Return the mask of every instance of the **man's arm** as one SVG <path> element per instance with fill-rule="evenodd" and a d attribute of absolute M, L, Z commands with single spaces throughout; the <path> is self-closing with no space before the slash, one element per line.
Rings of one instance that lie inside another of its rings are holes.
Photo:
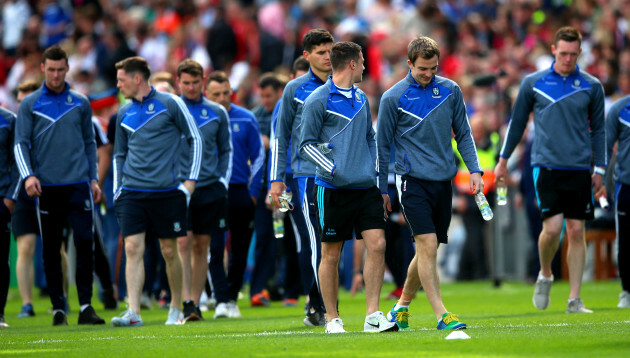
<path fill-rule="evenodd" d="M 119 112 L 115 122 L 115 139 L 114 143 L 113 166 L 113 184 L 114 200 L 118 197 L 120 189 L 122 186 L 122 168 L 126 159 L 128 148 L 128 134 L 125 129 L 123 129 L 121 125 L 123 115 L 122 110 Z M 110 123 L 111 126 L 113 123 Z"/>
<path fill-rule="evenodd" d="M 270 173 L 270 182 L 284 181 L 286 168 L 286 163 L 285 159 L 287 154 L 292 134 L 293 122 L 295 118 L 297 107 L 294 97 L 294 92 L 287 88 L 283 93 L 282 101 L 279 108 L 279 112 L 275 135 L 270 145 L 271 149 L 272 166 Z"/>
<path fill-rule="evenodd" d="M 319 169 L 333 176 L 335 169 L 334 163 L 318 150 L 317 146 L 318 145 L 325 114 L 325 108 L 320 101 L 312 100 L 310 96 L 306 101 L 304 105 L 302 123 L 299 138 L 298 149 L 302 157 L 314 163 Z"/>
<path fill-rule="evenodd" d="M 251 163 L 250 172 L 250 184 L 249 191 L 254 203 L 256 202 L 259 194 L 261 185 L 265 155 L 264 148 L 258 124 L 255 118 L 252 116 L 250 131 L 248 132 L 249 140 L 249 158 Z"/>
<path fill-rule="evenodd" d="M 217 133 L 218 166 L 219 181 L 228 189 L 232 171 L 232 163 L 233 151 L 230 126 L 229 121 L 229 117 L 225 109 L 220 105 L 221 113 L 219 114 L 220 124 Z"/>
<path fill-rule="evenodd" d="M 608 163 L 606 153 L 606 134 L 605 129 L 606 123 L 604 109 L 604 91 L 602 85 L 600 84 L 593 86 L 593 97 L 589 105 L 589 113 L 588 117 L 590 121 L 591 148 L 595 168 L 595 174 L 593 178 L 593 184 L 594 192 L 598 191 L 602 184 L 602 180 Z M 595 177 L 599 175 L 599 179 Z"/>
<path fill-rule="evenodd" d="M 34 119 L 29 99 L 25 99 L 20 106 L 18 112 L 18 117 L 15 128 L 14 153 L 18 169 L 20 173 L 20 177 L 24 182 L 26 192 L 31 197 L 37 197 L 41 195 L 41 185 L 39 180 L 35 175 L 32 166 L 30 154 L 32 132 L 34 124 Z"/>
<path fill-rule="evenodd" d="M 183 184 L 192 196 L 194 190 L 195 184 L 198 179 L 201 163 L 203 145 L 199 131 L 196 123 L 182 99 L 173 95 L 171 97 L 172 100 L 170 109 L 176 126 L 184 136 L 189 144 L 190 168 L 186 179 Z"/>
<path fill-rule="evenodd" d="M 386 214 L 392 211 L 391 202 L 388 193 L 388 186 L 389 164 L 391 150 L 398 120 L 398 115 L 396 99 L 391 96 L 384 95 L 380 104 L 377 120 L 377 133 L 378 169 L 378 185 L 384 200 L 383 206 Z"/>

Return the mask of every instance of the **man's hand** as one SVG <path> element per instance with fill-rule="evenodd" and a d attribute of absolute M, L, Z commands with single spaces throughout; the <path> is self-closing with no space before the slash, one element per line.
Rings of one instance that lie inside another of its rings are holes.
<path fill-rule="evenodd" d="M 99 203 L 101 200 L 101 190 L 96 180 L 92 180 L 90 184 L 92 195 L 94 202 L 95 203 Z"/>
<path fill-rule="evenodd" d="M 383 205 L 385 218 L 389 218 L 389 214 L 392 210 L 390 198 L 388 194 L 382 194 L 383 201 Z"/>
<path fill-rule="evenodd" d="M 14 207 L 15 209 L 15 201 L 8 198 L 4 198 L 3 201 L 5 206 L 6 206 L 10 213 L 13 213 Z"/>
<path fill-rule="evenodd" d="M 594 194 L 599 192 L 601 188 L 606 188 L 602 185 L 603 181 L 603 178 L 601 174 L 598 174 L 596 173 L 592 175 L 592 185 Z"/>
<path fill-rule="evenodd" d="M 282 208 L 282 206 L 278 198 L 286 189 L 286 185 L 283 182 L 279 181 L 274 181 L 273 183 L 272 181 L 270 188 L 269 193 L 271 196 L 271 200 L 276 208 Z"/>
<path fill-rule="evenodd" d="M 476 173 L 472 173 L 470 177 L 470 189 L 473 194 L 477 194 L 479 192 L 483 192 L 484 188 L 484 184 L 480 173 L 478 172 Z"/>
<path fill-rule="evenodd" d="M 185 180 L 183 183 L 184 186 L 188 191 L 191 197 L 195 189 L 196 182 L 193 180 Z"/>
<path fill-rule="evenodd" d="M 33 176 L 31 176 L 26 179 L 25 184 L 25 189 L 29 197 L 33 197 L 32 198 L 41 196 L 42 191 L 40 182 L 37 177 Z"/>
<path fill-rule="evenodd" d="M 499 184 L 500 180 L 507 184 L 506 178 L 508 173 L 507 166 L 507 160 L 504 158 L 500 157 L 498 162 L 494 169 L 495 179 L 495 183 Z"/>

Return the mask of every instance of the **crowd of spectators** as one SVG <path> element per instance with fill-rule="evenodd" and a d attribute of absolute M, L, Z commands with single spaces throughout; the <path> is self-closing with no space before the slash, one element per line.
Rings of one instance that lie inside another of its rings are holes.
<path fill-rule="evenodd" d="M 360 44 L 366 56 L 366 76 L 361 86 L 372 98 L 371 105 L 377 107 L 380 94 L 405 75 L 406 45 L 412 37 L 422 34 L 435 38 L 442 50 L 439 73 L 458 82 L 463 90 L 470 114 L 482 111 L 489 130 L 497 130 L 509 117 L 510 103 L 524 74 L 551 65 L 550 47 L 551 37 L 559 26 L 568 25 L 576 27 L 584 35 L 583 50 L 579 65 L 600 79 L 610 101 L 630 92 L 630 0 L 271 0 L 4 0 L 2 4 L 2 47 L 0 51 L 0 99 L 5 107 L 15 110 L 15 89 L 25 79 L 41 80 L 40 60 L 43 49 L 57 42 L 70 53 L 71 84 L 86 93 L 100 93 L 115 87 L 115 62 L 136 53 L 148 60 L 153 71 L 175 72 L 176 65 L 186 57 L 199 61 L 208 73 L 214 70 L 226 70 L 236 91 L 235 102 L 251 108 L 259 103 L 256 82 L 261 74 L 271 71 L 287 72 L 294 58 L 301 54 L 300 39 L 311 28 L 321 27 L 330 30 L 337 40 L 351 40 Z"/>

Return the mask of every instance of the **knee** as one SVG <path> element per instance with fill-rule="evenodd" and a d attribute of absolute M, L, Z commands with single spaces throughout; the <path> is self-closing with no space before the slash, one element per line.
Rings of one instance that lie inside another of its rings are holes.
<path fill-rule="evenodd" d="M 384 238 L 374 239 L 373 242 L 369 244 L 371 245 L 366 245 L 367 250 L 371 253 L 374 254 L 379 255 L 383 255 L 385 254 L 386 246 L 386 242 Z"/>
<path fill-rule="evenodd" d="M 557 238 L 561 235 L 562 231 L 562 225 L 548 225 L 543 227 L 542 233 L 544 236 L 553 238 Z"/>
<path fill-rule="evenodd" d="M 170 261 L 176 258 L 178 254 L 176 247 L 174 244 L 162 244 L 161 247 L 161 251 L 163 256 L 166 261 Z"/>
<path fill-rule="evenodd" d="M 137 243 L 129 241 L 125 241 L 125 250 L 126 256 L 130 259 L 141 257 L 144 253 L 144 249 L 143 246 Z"/>

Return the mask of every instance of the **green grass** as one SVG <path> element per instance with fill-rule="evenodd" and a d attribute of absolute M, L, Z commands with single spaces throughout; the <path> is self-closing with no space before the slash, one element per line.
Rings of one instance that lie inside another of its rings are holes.
<path fill-rule="evenodd" d="M 12 290 L 5 316 L 11 328 L 0 330 L 0 356 L 39 357 L 43 356 L 84 357 L 163 357 L 167 356 L 224 357 L 291 357 L 295 356 L 320 357 L 410 357 L 421 356 L 444 357 L 591 357 L 595 356 L 630 357 L 630 309 L 616 309 L 620 283 L 614 281 L 584 284 L 582 297 L 588 307 L 595 310 L 594 314 L 568 314 L 564 313 L 569 288 L 567 283 L 560 282 L 553 285 L 550 306 L 546 311 L 535 310 L 531 302 L 533 286 L 520 283 L 506 283 L 496 290 L 487 282 L 444 284 L 441 289 L 446 306 L 468 324 L 470 340 L 444 340 L 449 332 L 437 331 L 435 318 L 422 292 L 411 306 L 410 330 L 396 333 L 368 334 L 361 332 L 365 313 L 363 294 L 352 297 L 345 291 L 340 292 L 340 309 L 345 328 L 352 333 L 341 335 L 324 335 L 322 327 L 310 328 L 302 324 L 302 307 L 286 308 L 275 302 L 268 308 L 251 308 L 245 299 L 239 304 L 244 318 L 216 320 L 209 319 L 180 326 L 163 326 L 167 311 L 156 309 L 142 311 L 145 326 L 136 328 L 113 328 L 109 326 L 77 326 L 76 295 L 73 295 L 68 327 L 51 327 L 52 316 L 47 313 L 50 301 L 40 299 L 35 302 L 36 317 L 17 319 L 21 304 L 17 291 Z M 99 303 L 95 302 L 96 312 L 108 321 L 120 312 L 104 311 Z M 394 302 L 382 299 L 380 308 L 386 312 Z M 383 289 L 383 297 L 393 288 L 387 285 Z M 206 312 L 205 317 L 210 318 L 213 312 Z"/>

